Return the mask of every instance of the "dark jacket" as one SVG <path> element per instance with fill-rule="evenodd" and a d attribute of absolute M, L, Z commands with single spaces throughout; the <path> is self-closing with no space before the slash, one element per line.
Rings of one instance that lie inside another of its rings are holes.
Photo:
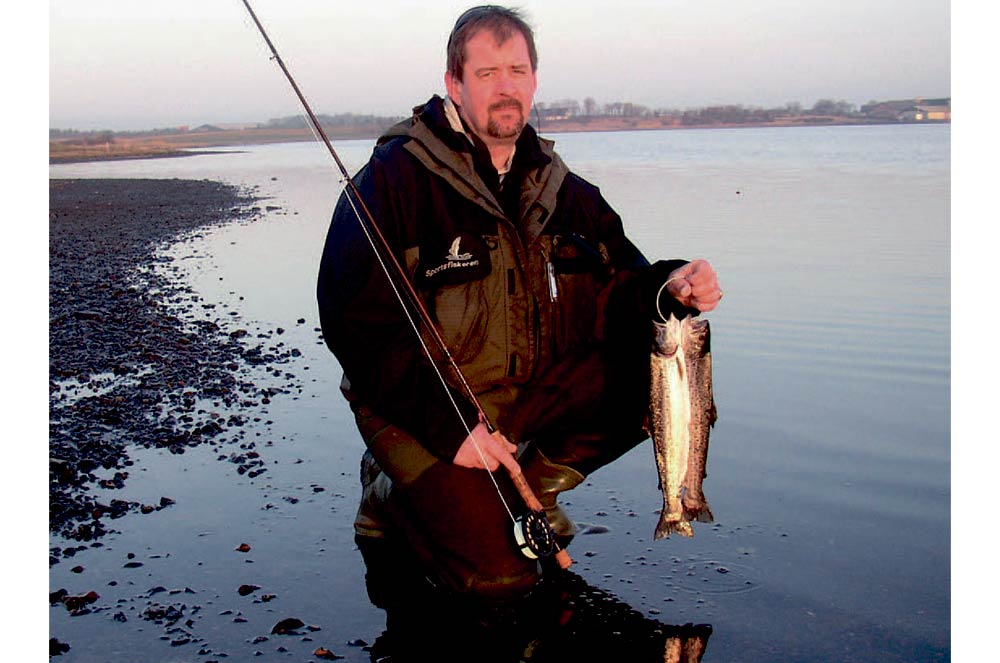
<path fill-rule="evenodd" d="M 528 125 L 518 140 L 512 167 L 501 186 L 482 146 L 475 146 L 448 125 L 441 98 L 435 97 L 379 140 L 370 161 L 353 179 L 374 218 L 425 303 L 449 349 L 490 416 L 503 419 L 506 409 L 526 387 L 556 366 L 609 341 L 608 306 L 628 308 L 636 298 L 638 273 L 648 272 L 648 262 L 624 234 L 621 221 L 594 186 L 569 171 L 552 146 Z M 439 458 L 450 460 L 477 420 L 475 407 L 453 387 L 450 396 L 462 414 L 460 419 L 372 251 L 344 193 L 336 207 L 321 261 L 318 286 L 320 318 L 325 341 L 340 361 L 351 397 L 418 439 Z M 634 282 L 627 295 L 618 306 L 612 299 L 621 285 Z"/>

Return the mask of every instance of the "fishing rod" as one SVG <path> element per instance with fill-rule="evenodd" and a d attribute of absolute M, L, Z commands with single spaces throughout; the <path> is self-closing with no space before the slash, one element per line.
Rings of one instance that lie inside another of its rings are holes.
<path fill-rule="evenodd" d="M 323 128 L 257 16 L 248 0 L 241 0 L 275 60 L 293 89 L 308 117 L 311 128 L 321 140 L 334 160 L 345 182 L 345 195 L 388 281 L 455 410 L 462 421 L 486 469 L 488 466 L 482 451 L 466 424 L 449 386 L 407 305 L 410 304 L 454 377 L 458 381 L 462 391 L 475 408 L 479 419 L 493 436 L 502 436 L 490 420 L 433 321 L 431 316 L 400 263 Z M 556 545 L 555 538 L 541 505 L 521 472 L 509 470 L 510 477 L 530 512 L 515 519 L 493 476 L 489 473 L 502 503 L 514 522 L 515 540 L 521 553 L 532 559 L 554 555 L 560 567 L 566 569 L 573 563 L 567 552 Z"/>

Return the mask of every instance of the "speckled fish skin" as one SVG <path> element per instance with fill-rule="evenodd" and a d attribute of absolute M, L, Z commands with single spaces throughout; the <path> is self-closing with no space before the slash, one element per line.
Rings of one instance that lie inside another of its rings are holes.
<path fill-rule="evenodd" d="M 706 469 L 710 431 L 717 418 L 712 385 L 712 363 L 710 343 L 710 327 L 708 321 L 686 318 L 690 323 L 691 333 L 686 335 L 687 347 L 685 354 L 688 370 L 691 403 L 690 442 L 687 472 L 683 483 L 684 494 L 682 499 L 686 520 L 711 523 L 715 520 L 701 487 L 707 474 Z"/>
<path fill-rule="evenodd" d="M 654 339 L 651 357 L 650 421 L 655 455 L 664 503 L 653 539 L 660 539 L 675 533 L 690 537 L 693 533 L 690 520 L 711 522 L 712 515 L 702 491 L 702 481 L 705 475 L 709 431 L 716 417 L 712 386 L 709 323 L 687 315 L 682 321 L 672 315 L 665 323 L 653 321 Z"/>

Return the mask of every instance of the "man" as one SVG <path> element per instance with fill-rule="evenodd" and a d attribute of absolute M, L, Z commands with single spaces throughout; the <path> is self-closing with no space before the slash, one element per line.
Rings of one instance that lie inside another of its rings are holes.
<path fill-rule="evenodd" d="M 492 597 L 514 596 L 531 588 L 539 577 L 540 565 L 517 552 L 511 533 L 511 517 L 524 510 L 506 475 L 520 468 L 539 498 L 560 541 L 569 541 L 576 528 L 556 504 L 556 496 L 646 438 L 650 321 L 658 309 L 682 315 L 712 310 L 722 297 L 714 270 L 706 261 L 669 261 L 650 265 L 623 233 L 621 221 L 594 186 L 569 171 L 552 146 L 527 124 L 537 84 L 537 58 L 532 31 L 516 11 L 494 6 L 471 8 L 458 19 L 449 40 L 445 99 L 436 96 L 380 139 L 369 162 L 354 179 L 364 201 L 406 271 L 486 414 L 503 435 L 492 436 L 472 403 L 445 368 L 439 372 L 427 355 L 427 330 L 416 333 L 367 242 L 346 192 L 336 208 L 321 262 L 318 295 L 323 335 L 344 369 L 344 389 L 368 449 L 362 461 L 363 498 L 355 525 L 359 546 L 368 559 L 376 548 L 405 554 L 434 584 L 457 591 Z"/>

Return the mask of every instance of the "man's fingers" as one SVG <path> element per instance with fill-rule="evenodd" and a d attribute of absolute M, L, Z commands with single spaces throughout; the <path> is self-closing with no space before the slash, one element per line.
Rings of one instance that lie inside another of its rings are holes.
<path fill-rule="evenodd" d="M 496 432 L 491 436 L 490 447 L 490 455 L 501 463 L 512 473 L 519 473 L 520 469 L 519 465 L 514 458 L 512 454 L 516 449 L 516 445 L 511 444 L 502 434 Z"/>
<path fill-rule="evenodd" d="M 500 457 L 500 461 L 511 474 L 517 474 L 521 473 L 521 468 L 513 456 L 508 453 Z"/>
<path fill-rule="evenodd" d="M 691 296 L 691 286 L 683 275 L 678 275 L 675 271 L 668 280 L 666 286 L 671 295 L 676 298 L 681 300 Z"/>
<path fill-rule="evenodd" d="M 503 448 L 512 453 L 517 450 L 517 446 L 509 441 L 503 434 L 498 431 L 494 431 L 491 435 L 492 435 L 493 439 L 499 442 Z"/>
<path fill-rule="evenodd" d="M 668 280 L 668 290 L 683 304 L 697 309 L 703 312 L 711 311 L 717 306 L 721 297 L 721 293 L 716 272 L 708 261 L 701 259 L 697 259 L 684 265 L 673 272 Z"/>

